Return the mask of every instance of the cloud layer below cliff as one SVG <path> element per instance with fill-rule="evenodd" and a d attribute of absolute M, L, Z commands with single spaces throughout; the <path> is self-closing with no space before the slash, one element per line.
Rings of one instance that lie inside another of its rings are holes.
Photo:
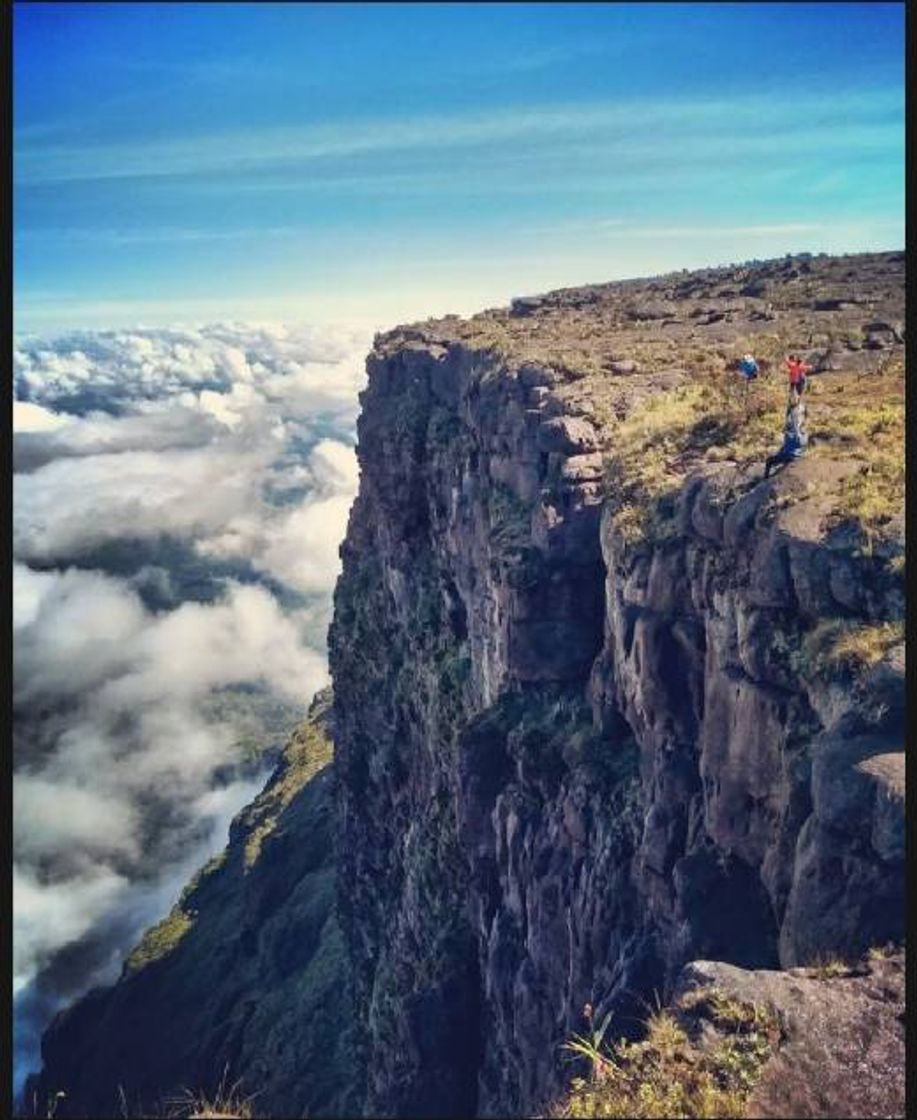
<path fill-rule="evenodd" d="M 139 929 L 159 915 L 189 872 L 224 841 L 229 818 L 252 794 L 264 772 L 246 749 L 280 739 L 327 677 L 324 644 L 340 541 L 357 481 L 353 431 L 367 340 L 356 334 L 230 323 L 192 329 L 142 329 L 18 338 L 15 353 L 14 459 L 14 988 L 19 995 L 18 1072 L 33 1061 L 36 1035 L 59 1002 L 111 973 Z"/>

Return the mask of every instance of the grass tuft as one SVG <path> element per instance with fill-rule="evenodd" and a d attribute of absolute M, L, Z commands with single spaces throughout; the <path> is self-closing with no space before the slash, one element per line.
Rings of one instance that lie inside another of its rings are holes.
<path fill-rule="evenodd" d="M 194 923 L 194 915 L 185 911 L 180 905 L 176 905 L 166 917 L 146 931 L 138 944 L 128 956 L 125 965 L 126 971 L 135 972 L 171 953 L 192 927 Z"/>
<path fill-rule="evenodd" d="M 782 1034 L 777 1018 L 769 1009 L 732 1000 L 710 989 L 685 995 L 678 1008 L 699 1010 L 713 1019 L 724 1038 L 716 1046 L 695 1046 L 673 1011 L 658 1011 L 647 1018 L 645 1039 L 636 1043 L 622 1040 L 606 1048 L 600 1035 L 576 1036 L 565 1048 L 589 1064 L 588 1076 L 573 1078 L 568 1095 L 548 1114 L 556 1120 L 583 1117 L 625 1118 L 653 1120 L 672 1117 L 733 1118 L 745 1116 L 747 1099 L 758 1080 L 762 1067 L 778 1044 Z"/>
<path fill-rule="evenodd" d="M 225 1069 L 218 1086 L 213 1096 L 186 1089 L 173 1098 L 165 1102 L 167 1110 L 164 1114 L 166 1120 L 255 1120 L 252 1104 L 256 1096 L 243 1096 L 241 1090 L 241 1081 L 228 1084 L 228 1069 Z"/>
<path fill-rule="evenodd" d="M 904 640 L 904 621 L 873 623 L 865 623 L 842 619 L 829 619 L 818 623 L 802 641 L 802 669 L 813 675 L 829 678 L 845 673 L 856 678 L 861 677 L 886 656 L 889 651 Z"/>
<path fill-rule="evenodd" d="M 813 978 L 823 980 L 850 976 L 855 974 L 855 969 L 849 962 L 836 955 L 824 953 L 819 953 L 805 967 L 807 974 Z"/>

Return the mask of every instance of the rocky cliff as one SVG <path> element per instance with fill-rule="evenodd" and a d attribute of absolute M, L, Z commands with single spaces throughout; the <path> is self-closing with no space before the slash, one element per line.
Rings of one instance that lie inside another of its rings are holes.
<path fill-rule="evenodd" d="M 398 330 L 375 341 L 359 429 L 361 490 L 352 512 L 331 635 L 337 735 L 344 922 L 366 1042 L 370 1114 L 529 1114 L 560 1086 L 559 1044 L 581 1025 L 585 1003 L 625 1024 L 694 957 L 716 958 L 755 968 L 803 963 L 821 952 L 856 953 L 903 931 L 902 547 L 901 508 L 864 511 L 854 481 L 875 467 L 866 438 L 902 393 L 900 256 L 800 261 L 562 293 L 519 303 L 507 312 Z M 778 442 L 784 375 L 773 367 L 747 401 L 729 364 L 747 348 L 775 359 L 785 348 L 805 350 L 821 372 L 808 409 L 820 431 L 811 455 L 768 482 L 761 479 L 768 424 Z M 852 671 L 830 652 L 858 637 L 870 652 Z"/>
<path fill-rule="evenodd" d="M 464 320 L 431 321 L 376 337 L 359 424 L 361 482 L 343 548 L 329 651 L 334 682 L 334 772 L 305 786 L 286 811 L 317 797 L 316 781 L 332 784 L 339 925 L 348 980 L 347 1088 L 367 1115 L 533 1115 L 561 1093 L 568 1075 L 561 1044 L 584 1027 L 584 1008 L 635 1035 L 651 1004 L 674 990 L 687 963 L 706 958 L 757 971 L 810 963 L 829 954 L 855 958 L 871 946 L 901 940 L 904 927 L 903 254 L 798 258 L 557 292 Z M 280 989 L 289 974 L 305 993 L 316 939 L 309 940 L 312 888 L 293 865 L 278 863 L 266 911 L 244 901 L 223 952 L 246 935 L 261 991 Z M 188 1076 L 213 1070 L 217 1052 L 255 1090 L 267 1078 L 270 1101 L 305 1101 L 294 1074 L 254 1034 L 235 1049 L 202 1050 L 188 1021 Z M 763 459 L 780 445 L 788 349 L 806 354 L 816 370 L 807 395 L 812 443 L 807 457 L 764 479 Z M 85 1001 L 49 1032 L 43 1090 L 75 1078 L 76 1033 L 103 1019 L 112 1030 L 133 980 Z M 173 1067 L 149 1071 L 131 1045 L 99 1061 L 147 1084 L 176 1079 Z M 235 1023 L 243 1015 L 245 983 L 227 963 L 210 984 Z M 285 1007 L 270 1037 L 298 1037 L 314 1003 Z M 732 367 L 743 351 L 758 356 L 763 375 L 746 389 Z M 310 1108 L 334 1115 L 334 1094 L 310 1099 Z"/>
<path fill-rule="evenodd" d="M 211 1099 L 239 1084 L 238 1098 L 253 1095 L 260 1115 L 348 1115 L 356 1108 L 346 1054 L 348 1010 L 342 936 L 334 911 L 333 808 L 328 694 L 317 695 L 307 722 L 292 736 L 275 771 L 260 796 L 233 821 L 227 849 L 199 871 L 169 915 L 149 930 L 128 958 L 117 985 L 93 991 L 57 1018 L 43 1038 L 44 1071 L 26 1087 L 25 1113 L 38 1116 L 124 1116 L 185 1115 L 193 1095 Z"/>

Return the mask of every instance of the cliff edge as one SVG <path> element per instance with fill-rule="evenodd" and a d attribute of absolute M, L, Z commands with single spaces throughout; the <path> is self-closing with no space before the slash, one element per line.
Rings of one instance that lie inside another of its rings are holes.
<path fill-rule="evenodd" d="M 335 699 L 343 925 L 356 981 L 356 1008 L 368 1074 L 367 1113 L 384 1115 L 532 1115 L 564 1082 L 562 1042 L 582 1028 L 585 1005 L 631 1032 L 692 958 L 717 959 L 754 969 L 805 964 L 824 953 L 852 955 L 903 935 L 903 257 L 798 259 L 557 292 L 500 311 L 401 328 L 375 340 L 359 424 L 360 490 L 351 514 L 330 642 Z M 799 350 L 817 370 L 807 397 L 813 446 L 804 459 L 764 481 L 762 460 L 779 445 L 786 391 L 783 354 Z M 745 350 L 756 354 L 765 374 L 746 391 L 732 365 Z"/>
<path fill-rule="evenodd" d="M 338 902 L 322 919 L 335 925 L 347 982 L 320 1009 L 347 1025 L 346 1100 L 367 1116 L 531 1116 L 563 1095 L 571 1073 L 563 1042 L 611 1014 L 614 1034 L 639 1038 L 650 1005 L 676 997 L 690 961 L 716 961 L 758 977 L 835 958 L 851 960 L 904 936 L 904 254 L 840 257 L 801 257 L 568 290 L 517 300 L 510 308 L 407 326 L 375 338 L 358 426 L 361 487 L 351 513 L 329 642 L 333 681 L 334 766 L 295 794 L 285 812 L 318 797 L 314 783 L 326 782 Z M 269 910 L 231 921 L 216 941 L 249 956 L 261 999 L 293 982 L 310 992 L 312 892 L 293 865 L 278 863 Z M 108 993 L 87 997 L 47 1034 L 42 1090 L 71 1086 L 83 1054 L 96 1054 L 93 1077 L 145 1076 L 139 1040 L 103 1056 L 103 1036 L 122 1029 L 128 977 Z M 144 1091 L 227 1060 L 250 1092 L 284 1068 L 269 1101 L 303 1102 L 315 1052 L 303 1051 L 298 1073 L 241 1026 L 237 1049 L 200 1050 L 205 1020 L 187 1019 L 188 1062 L 158 1065 Z M 764 480 L 763 459 L 780 445 L 786 389 L 782 357 L 798 350 L 815 367 L 806 396 L 811 446 L 803 458 Z M 240 1013 L 236 966 L 223 965 L 209 983 L 232 1022 Z M 297 1037 L 315 1001 L 287 1000 L 269 1038 Z M 733 365 L 748 350 L 763 372 L 747 389 Z M 343 1114 L 331 1091 L 307 1102 L 316 1115 Z M 903 1101 L 903 1070 L 891 1071 L 891 1099 Z"/>

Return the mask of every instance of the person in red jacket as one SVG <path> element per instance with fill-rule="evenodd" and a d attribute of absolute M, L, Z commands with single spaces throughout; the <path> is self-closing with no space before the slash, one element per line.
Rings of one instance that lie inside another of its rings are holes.
<path fill-rule="evenodd" d="M 806 375 L 811 372 L 812 367 L 806 363 L 796 354 L 790 354 L 785 361 L 788 371 L 790 388 L 798 397 L 802 396 L 806 386 Z"/>

